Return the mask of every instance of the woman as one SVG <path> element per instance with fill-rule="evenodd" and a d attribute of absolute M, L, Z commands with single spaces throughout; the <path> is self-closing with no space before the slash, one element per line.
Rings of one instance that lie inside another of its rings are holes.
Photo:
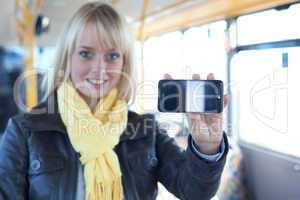
<path fill-rule="evenodd" d="M 132 80 L 134 72 L 130 36 L 123 19 L 111 6 L 101 3 L 95 2 L 86 4 L 78 10 L 70 21 L 59 43 L 55 64 L 55 71 L 50 82 L 50 89 L 46 100 L 41 103 L 30 112 L 13 117 L 8 124 L 0 146 L 0 199 L 11 200 L 31 199 L 88 200 L 108 199 L 121 200 L 155 199 L 157 194 L 157 181 L 161 182 L 168 190 L 181 199 L 209 199 L 215 194 L 226 158 L 228 146 L 226 137 L 221 128 L 222 114 L 208 116 L 197 114 L 188 114 L 190 136 L 187 151 L 181 151 L 174 141 L 160 128 L 152 115 L 148 114 L 140 115 L 128 109 L 128 101 L 132 99 L 133 89 Z M 166 73 L 165 78 L 170 79 L 170 75 Z M 209 74 L 208 78 L 213 80 L 213 75 Z M 198 74 L 192 78 L 199 78 Z"/>

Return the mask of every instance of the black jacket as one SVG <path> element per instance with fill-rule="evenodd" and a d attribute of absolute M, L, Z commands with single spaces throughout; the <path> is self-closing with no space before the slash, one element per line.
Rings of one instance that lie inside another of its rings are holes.
<path fill-rule="evenodd" d="M 18 115 L 10 119 L 0 144 L 0 200 L 6 200 L 75 200 L 77 183 L 78 168 L 80 167 L 79 154 L 73 149 L 57 109 L 56 95 L 38 106 L 30 113 Z M 208 162 L 197 156 L 191 147 L 191 136 L 189 136 L 188 146 L 186 151 L 181 150 L 173 139 L 168 136 L 165 130 L 160 128 L 153 115 L 149 114 L 140 115 L 129 110 L 127 128 L 121 135 L 119 144 L 114 149 L 118 156 L 122 173 L 122 181 L 126 200 L 155 200 L 157 193 L 157 181 L 161 182 L 168 190 L 180 199 L 195 200 L 208 200 L 214 195 L 217 189 L 228 151 L 228 143 L 225 135 L 226 150 L 222 158 L 217 162 Z M 35 114 L 37 111 L 41 112 L 41 108 L 43 113 Z"/>

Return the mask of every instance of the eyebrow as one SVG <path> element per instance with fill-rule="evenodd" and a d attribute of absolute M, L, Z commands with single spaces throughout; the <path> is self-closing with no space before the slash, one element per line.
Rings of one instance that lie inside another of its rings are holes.
<path fill-rule="evenodd" d="M 82 48 L 90 50 L 96 50 L 94 48 L 90 46 L 80 45 L 79 48 Z"/>
<path fill-rule="evenodd" d="M 95 51 L 98 49 L 93 48 L 95 47 L 84 45 L 80 45 L 79 48 L 81 48 L 89 50 Z M 108 52 L 115 51 L 120 51 L 115 48 L 113 48 L 109 49 L 103 50 Z"/>

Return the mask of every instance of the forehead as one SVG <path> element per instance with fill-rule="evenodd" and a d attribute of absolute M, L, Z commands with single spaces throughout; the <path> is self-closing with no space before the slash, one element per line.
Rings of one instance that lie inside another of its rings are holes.
<path fill-rule="evenodd" d="M 115 47 L 112 43 L 111 38 L 109 38 L 109 35 L 106 30 L 102 29 L 102 30 L 97 29 L 95 25 L 87 24 L 82 30 L 79 34 L 77 38 L 76 45 L 78 47 L 83 46 L 87 46 L 92 47 L 96 49 L 108 49 L 115 48 Z"/>

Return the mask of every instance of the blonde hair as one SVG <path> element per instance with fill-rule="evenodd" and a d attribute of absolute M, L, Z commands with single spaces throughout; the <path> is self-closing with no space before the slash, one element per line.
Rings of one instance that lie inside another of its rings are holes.
<path fill-rule="evenodd" d="M 58 43 L 54 60 L 54 71 L 47 77 L 45 87 L 46 85 L 46 99 L 50 94 L 50 93 L 56 90 L 62 82 L 66 80 L 70 75 L 70 58 L 74 51 L 77 44 L 79 36 L 88 23 L 94 26 L 99 34 L 99 38 L 101 38 L 101 42 L 107 47 L 120 49 L 124 57 L 124 64 L 122 72 L 122 76 L 118 84 L 119 94 L 119 98 L 122 98 L 128 102 L 132 99 L 134 102 L 135 84 L 135 70 L 133 50 L 133 36 L 125 20 L 116 10 L 106 3 L 100 2 L 90 2 L 83 5 L 73 16 L 69 21 L 65 29 L 60 38 Z"/>

